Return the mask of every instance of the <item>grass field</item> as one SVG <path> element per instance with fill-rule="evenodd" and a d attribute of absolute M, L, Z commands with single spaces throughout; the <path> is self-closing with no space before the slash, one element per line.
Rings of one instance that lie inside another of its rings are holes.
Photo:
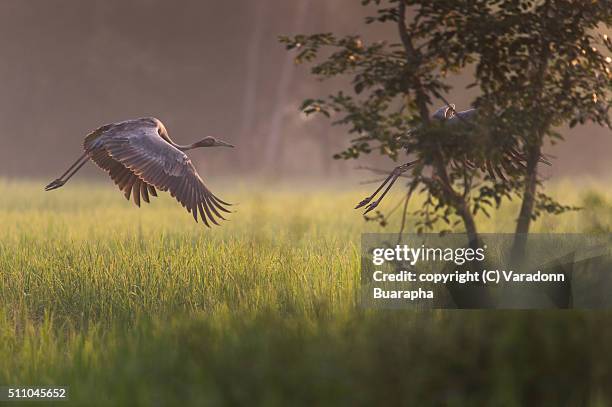
<path fill-rule="evenodd" d="M 371 187 L 355 189 L 241 186 L 218 193 L 222 198 L 239 203 L 229 222 L 211 230 L 193 222 L 192 218 L 169 197 L 162 197 L 138 210 L 108 183 L 89 185 L 74 183 L 50 194 L 42 191 L 43 182 L 0 180 L 0 385 L 69 385 L 72 405 L 408 405 L 505 406 L 534 405 L 610 405 L 612 401 L 612 314 L 603 312 L 397 311 L 368 311 L 359 307 L 359 238 L 363 231 L 383 231 L 374 222 L 365 223 L 353 207 Z M 563 183 L 550 191 L 567 203 L 585 206 L 583 211 L 539 220 L 533 231 L 560 232 L 609 231 L 612 226 L 612 193 L 602 187 Z M 517 207 L 505 205 L 492 219 L 478 218 L 481 232 L 511 232 Z M 399 190 L 387 202 L 387 209 L 399 198 Z M 397 231 L 398 218 L 385 231 Z"/>

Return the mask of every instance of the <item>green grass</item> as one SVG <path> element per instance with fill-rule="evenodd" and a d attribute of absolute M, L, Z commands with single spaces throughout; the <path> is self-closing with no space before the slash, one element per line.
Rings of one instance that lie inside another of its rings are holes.
<path fill-rule="evenodd" d="M 239 203 L 229 222 L 211 230 L 193 222 L 192 218 L 169 197 L 162 197 L 138 210 L 108 184 L 70 184 L 56 192 L 42 192 L 43 183 L 0 181 L 0 385 L 69 385 L 74 405 L 365 405 L 380 404 L 429 405 L 607 405 L 612 402 L 609 386 L 611 371 L 612 315 L 599 312 L 398 311 L 365 310 L 359 307 L 359 241 L 362 231 L 398 231 L 398 217 L 384 230 L 372 222 L 365 223 L 353 207 L 372 187 L 350 190 L 329 187 L 293 189 L 281 186 L 245 185 L 219 192 L 223 198 Z M 609 231 L 612 224 L 612 195 L 602 186 L 557 185 L 550 191 L 565 202 L 587 207 L 584 211 L 544 218 L 535 223 L 533 231 L 560 232 Z M 504 206 L 494 217 L 477 219 L 482 232 L 512 232 L 517 204 Z M 387 210 L 399 199 L 400 189 L 385 202 Z"/>

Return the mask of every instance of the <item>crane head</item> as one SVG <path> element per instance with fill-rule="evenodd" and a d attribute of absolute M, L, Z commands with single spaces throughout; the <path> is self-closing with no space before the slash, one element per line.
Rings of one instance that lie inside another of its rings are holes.
<path fill-rule="evenodd" d="M 454 115 L 455 107 L 454 103 L 440 108 L 437 110 L 432 114 L 432 118 L 436 119 L 441 121 L 449 119 Z"/>
<path fill-rule="evenodd" d="M 195 143 L 194 147 L 220 147 L 218 146 L 225 147 L 233 147 L 235 146 L 222 140 L 218 139 L 214 137 L 206 137 L 200 141 L 196 143 Z"/>

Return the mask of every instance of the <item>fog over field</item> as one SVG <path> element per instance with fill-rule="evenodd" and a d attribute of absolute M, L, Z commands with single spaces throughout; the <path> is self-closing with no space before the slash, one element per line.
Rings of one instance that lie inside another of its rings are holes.
<path fill-rule="evenodd" d="M 79 155 L 82 139 L 88 131 L 102 124 L 128 118 L 153 115 L 163 120 L 176 142 L 188 143 L 210 134 L 230 141 L 240 147 L 230 152 L 197 151 L 191 153 L 203 174 L 243 176 L 257 174 L 328 176 L 340 180 L 354 173 L 355 162 L 345 163 L 333 161 L 330 156 L 347 144 L 349 138 L 341 128 L 331 128 L 327 120 L 302 118 L 297 109 L 302 98 L 330 94 L 334 83 L 320 83 L 307 73 L 307 67 L 294 67 L 292 57 L 277 41 L 278 34 L 325 32 L 362 33 L 366 41 L 395 37 L 395 33 L 381 26 L 363 27 L 364 9 L 354 0 L 306 0 L 292 1 L 270 0 L 222 2 L 189 0 L 178 3 L 159 0 L 49 1 L 30 0 L 12 1 L 2 0 L 0 4 L 0 47 L 2 51 L 0 107 L 0 176 L 55 177 Z M 552 173 L 557 176 L 586 176 L 606 179 L 611 167 L 612 136 L 609 131 L 592 125 L 566 132 L 568 141 L 548 150 L 557 157 Z M 447 97 L 463 110 L 475 94 L 464 89 L 469 77 L 454 78 L 456 88 Z M 93 176 L 96 170 L 89 164 L 84 175 Z M 380 167 L 392 167 L 391 163 L 382 161 Z"/>

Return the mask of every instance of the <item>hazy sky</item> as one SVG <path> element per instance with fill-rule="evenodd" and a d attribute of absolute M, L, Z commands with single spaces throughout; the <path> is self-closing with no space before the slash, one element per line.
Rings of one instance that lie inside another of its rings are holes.
<path fill-rule="evenodd" d="M 330 130 L 327 121 L 303 120 L 297 109 L 301 98 L 329 94 L 332 84 L 322 83 L 307 75 L 304 67 L 295 68 L 277 38 L 280 33 L 334 31 L 344 33 L 366 33 L 366 38 L 377 39 L 394 34 L 383 28 L 363 28 L 364 11 L 358 0 L 237 0 L 229 2 L 214 1 L 120 0 L 0 0 L 0 82 L 0 120 L 2 124 L 0 155 L 0 176 L 18 175 L 52 177 L 58 175 L 80 155 L 82 140 L 87 132 L 105 123 L 128 118 L 153 115 L 161 119 L 177 143 L 189 143 L 211 134 L 237 144 L 238 148 L 230 152 L 199 151 L 193 154 L 200 168 L 215 172 L 251 174 L 269 166 L 295 174 L 346 174 L 354 164 L 342 166 L 332 160 L 331 155 L 347 143 L 349 137 L 340 129 Z M 600 128 L 586 127 L 568 133 L 568 141 L 552 151 L 558 158 L 554 171 L 561 174 L 606 176 L 611 168 L 612 134 Z M 473 95 L 459 86 L 449 96 L 461 108 L 467 108 Z M 271 143 L 277 144 L 272 164 L 266 151 Z M 467 84 L 467 78 L 458 78 L 457 84 Z M 87 173 L 95 173 L 91 165 Z"/>

